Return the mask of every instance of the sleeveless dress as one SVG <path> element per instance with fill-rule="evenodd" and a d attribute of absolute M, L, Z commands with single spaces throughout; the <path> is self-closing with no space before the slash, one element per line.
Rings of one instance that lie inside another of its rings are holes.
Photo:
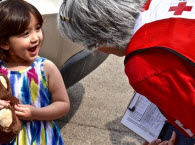
<path fill-rule="evenodd" d="M 51 95 L 49 91 L 48 86 L 46 79 L 45 72 L 44 74 L 43 62 L 47 59 L 40 57 L 38 57 L 30 67 L 24 70 L 20 71 L 11 71 L 5 68 L 2 61 L 0 63 L 0 72 L 8 76 L 11 85 L 12 95 L 18 98 L 21 104 L 27 104 L 32 105 L 38 108 L 44 107 L 50 105 L 51 103 Z M 64 143 L 60 133 L 60 131 L 55 121 L 27 121 L 21 120 L 22 124 L 22 129 L 19 134 L 9 145 L 64 145 Z"/>

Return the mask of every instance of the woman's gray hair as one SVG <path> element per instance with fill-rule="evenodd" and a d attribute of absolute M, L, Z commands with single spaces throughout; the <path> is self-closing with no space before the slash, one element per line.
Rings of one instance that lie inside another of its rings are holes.
<path fill-rule="evenodd" d="M 104 46 L 117 47 L 122 49 L 126 49 L 132 35 L 132 31 L 135 23 L 135 19 L 136 19 L 145 0 L 64 0 L 64 2 L 62 3 L 58 17 L 58 27 L 61 33 L 66 36 L 74 42 L 78 42 L 85 46 L 89 49 L 93 50 L 99 47 Z"/>

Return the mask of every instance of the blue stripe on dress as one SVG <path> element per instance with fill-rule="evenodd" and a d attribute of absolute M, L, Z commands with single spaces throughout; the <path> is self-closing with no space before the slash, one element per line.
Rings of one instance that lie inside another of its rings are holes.
<path fill-rule="evenodd" d="M 10 84 L 12 92 L 12 95 L 15 96 L 16 96 L 15 91 L 15 87 L 12 85 L 11 84 L 17 84 L 15 83 L 16 81 L 14 74 L 13 76 L 12 74 L 9 78 Z"/>
<path fill-rule="evenodd" d="M 29 85 L 28 78 L 23 78 L 23 84 L 21 89 L 22 95 L 21 93 L 22 97 L 21 95 L 24 104 L 31 104 L 31 97 Z"/>

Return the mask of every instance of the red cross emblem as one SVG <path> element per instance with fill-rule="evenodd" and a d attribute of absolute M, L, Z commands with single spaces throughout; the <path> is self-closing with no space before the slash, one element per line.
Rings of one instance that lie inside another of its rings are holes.
<path fill-rule="evenodd" d="M 175 11 L 174 14 L 175 15 L 180 15 L 184 12 L 182 11 L 191 11 L 193 6 L 186 6 L 187 2 L 181 2 L 177 5 L 179 6 L 170 7 L 169 11 Z"/>

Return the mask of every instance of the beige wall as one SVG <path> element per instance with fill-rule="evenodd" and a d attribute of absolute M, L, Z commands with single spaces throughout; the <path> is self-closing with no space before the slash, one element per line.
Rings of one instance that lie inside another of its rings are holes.
<path fill-rule="evenodd" d="M 64 62 L 68 59 L 73 55 L 78 52 L 85 48 L 82 47 L 82 46 L 71 42 L 71 41 L 64 37 L 63 38 L 57 28 L 57 14 L 59 10 L 62 0 L 39 0 L 41 1 L 33 0 L 25 0 L 27 1 L 34 5 L 41 13 L 43 15 L 44 23 L 43 25 L 44 39 L 43 45 L 40 51 L 40 56 L 46 57 L 47 58 L 51 60 L 59 67 L 64 64 Z"/>

